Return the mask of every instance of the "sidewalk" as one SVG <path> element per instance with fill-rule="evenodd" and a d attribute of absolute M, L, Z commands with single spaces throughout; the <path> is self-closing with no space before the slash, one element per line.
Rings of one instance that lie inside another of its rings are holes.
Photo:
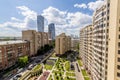
<path fill-rule="evenodd" d="M 77 61 L 75 62 L 74 63 L 75 68 L 76 80 L 84 80 L 84 78 L 82 74 L 80 66 L 79 65 L 80 72 L 78 72 L 78 67 L 77 69 L 76 63 L 79 63 Z"/>

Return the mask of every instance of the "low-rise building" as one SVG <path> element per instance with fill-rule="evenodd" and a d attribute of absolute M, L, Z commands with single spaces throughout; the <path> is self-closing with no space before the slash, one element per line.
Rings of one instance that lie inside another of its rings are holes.
<path fill-rule="evenodd" d="M 30 50 L 29 46 L 29 42 L 25 41 L 1 41 L 0 44 L 0 70 L 3 70 L 8 68 L 14 65 L 18 59 L 18 57 L 25 56 L 25 55 L 29 55 L 29 50 Z"/>

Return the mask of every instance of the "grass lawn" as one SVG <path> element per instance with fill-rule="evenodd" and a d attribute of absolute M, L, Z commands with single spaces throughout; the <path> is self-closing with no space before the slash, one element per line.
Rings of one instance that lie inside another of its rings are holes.
<path fill-rule="evenodd" d="M 75 76 L 75 73 L 66 72 L 66 76 Z"/>
<path fill-rule="evenodd" d="M 41 69 L 42 66 L 39 64 L 40 65 L 36 65 L 32 70 L 32 71 L 36 71 Z"/>
<path fill-rule="evenodd" d="M 53 57 L 57 57 L 54 52 L 52 56 Z"/>
<path fill-rule="evenodd" d="M 52 70 L 54 71 L 52 73 L 58 74 L 62 74 L 63 76 L 64 72 Z"/>
<path fill-rule="evenodd" d="M 85 80 L 90 80 L 90 78 L 88 77 L 84 77 Z"/>
<path fill-rule="evenodd" d="M 84 76 L 88 76 L 87 72 L 84 70 L 82 70 L 83 77 Z"/>
<path fill-rule="evenodd" d="M 65 65 L 66 72 L 67 71 L 71 70 L 70 69 L 70 62 L 68 60 Z"/>
<path fill-rule="evenodd" d="M 46 70 L 51 70 L 53 66 L 51 65 L 46 65 L 48 64 L 44 65 Z"/>
<path fill-rule="evenodd" d="M 76 78 L 65 77 L 64 80 L 76 80 Z"/>
<path fill-rule="evenodd" d="M 82 60 L 78 60 L 78 62 L 79 66 L 83 66 L 82 62 L 80 61 Z"/>
<path fill-rule="evenodd" d="M 62 74 L 61 76 L 59 75 L 55 75 L 54 73 L 54 80 L 63 80 Z"/>

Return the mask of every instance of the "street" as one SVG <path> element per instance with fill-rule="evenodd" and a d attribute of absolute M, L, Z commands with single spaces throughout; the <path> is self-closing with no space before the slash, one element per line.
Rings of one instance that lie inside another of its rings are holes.
<path fill-rule="evenodd" d="M 14 75 L 9 76 L 3 79 L 4 78 L 0 78 L 0 80 L 9 80 L 7 79 L 12 80 L 13 80 L 13 78 L 19 74 L 20 75 L 24 74 L 28 69 L 28 68 L 31 64 L 32 66 L 33 64 L 32 69 L 35 65 L 40 64 L 50 57 L 51 56 L 53 51 L 55 50 L 53 49 L 49 51 L 43 55 L 38 56 L 34 57 L 32 61 L 27 65 L 25 66 L 27 67 L 21 68 L 22 70 Z"/>

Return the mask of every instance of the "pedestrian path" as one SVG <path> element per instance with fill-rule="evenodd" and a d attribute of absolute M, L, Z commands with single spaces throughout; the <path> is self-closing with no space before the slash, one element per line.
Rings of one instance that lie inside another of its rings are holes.
<path fill-rule="evenodd" d="M 79 66 L 80 71 L 79 73 L 77 66 L 76 67 L 76 63 L 78 64 L 77 60 L 75 63 L 74 61 L 74 64 L 75 68 L 76 80 L 84 80 L 84 78 L 81 71 L 81 68 Z"/>

